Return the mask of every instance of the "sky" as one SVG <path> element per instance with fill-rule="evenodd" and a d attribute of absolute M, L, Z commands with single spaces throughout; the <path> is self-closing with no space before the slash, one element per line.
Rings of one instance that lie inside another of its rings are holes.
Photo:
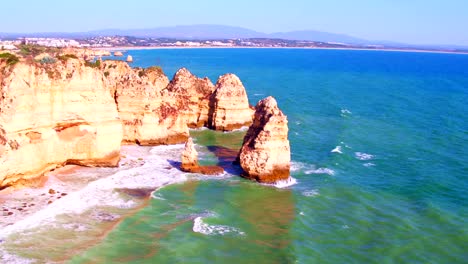
<path fill-rule="evenodd" d="M 266 33 L 300 30 L 315 30 L 349 35 L 370 40 L 382 40 L 413 44 L 451 44 L 468 46 L 468 0 L 260 0 L 133 0 L 129 1 L 111 0 L 78 0 L 74 1 L 58 0 L 4 0 L 0 5 L 1 12 L 0 21 L 0 32 L 13 33 L 58 32 L 81 32 L 111 28 L 122 29 L 151 28 L 165 26 L 204 24 L 239 26 Z"/>

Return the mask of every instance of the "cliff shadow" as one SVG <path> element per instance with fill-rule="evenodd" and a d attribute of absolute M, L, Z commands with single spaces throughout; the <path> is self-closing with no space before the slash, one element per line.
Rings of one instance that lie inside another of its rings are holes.
<path fill-rule="evenodd" d="M 221 146 L 207 146 L 207 149 L 215 155 L 218 159 L 217 167 L 218 166 L 222 167 L 227 173 L 228 173 L 236 175 L 241 175 L 242 171 L 241 167 L 233 162 L 236 160 L 239 150 L 229 148 Z"/>
<path fill-rule="evenodd" d="M 168 169 L 174 168 L 182 172 L 183 172 L 180 167 L 181 167 L 181 163 L 182 164 L 180 161 L 170 160 L 172 159 L 167 159 L 167 160 L 169 163 L 171 167 L 168 167 Z"/>

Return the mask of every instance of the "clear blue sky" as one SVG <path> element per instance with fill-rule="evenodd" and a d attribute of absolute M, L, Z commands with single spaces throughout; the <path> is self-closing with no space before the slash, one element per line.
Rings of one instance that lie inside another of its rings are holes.
<path fill-rule="evenodd" d="M 0 32 L 78 32 L 101 29 L 116 28 L 123 29 L 181 25 L 212 24 L 239 26 L 267 33 L 282 31 L 302 30 L 309 29 L 337 33 L 342 33 L 371 40 L 386 40 L 417 44 L 451 44 L 468 45 L 468 0 L 261 0 L 131 0 L 127 1 L 109 0 L 78 0 L 74 1 L 60 0 L 29 0 L 23 1 L 1 0 Z"/>

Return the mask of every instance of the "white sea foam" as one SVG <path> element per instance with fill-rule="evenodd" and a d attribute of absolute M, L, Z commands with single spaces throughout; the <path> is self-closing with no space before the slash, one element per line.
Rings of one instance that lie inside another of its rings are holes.
<path fill-rule="evenodd" d="M 330 151 L 333 153 L 337 153 L 342 154 L 343 152 L 342 151 L 342 147 L 341 146 L 337 146 L 332 150 Z"/>
<path fill-rule="evenodd" d="M 295 162 L 293 160 L 290 164 L 290 170 L 291 172 L 295 172 L 299 171 L 303 169 L 307 166 L 307 164 L 299 162 Z"/>
<path fill-rule="evenodd" d="M 305 171 L 306 174 L 326 174 L 331 175 L 331 176 L 335 174 L 335 171 L 331 169 L 327 168 L 319 168 L 317 169 L 313 169 Z"/>
<path fill-rule="evenodd" d="M 248 130 L 249 128 L 248 126 L 244 126 L 238 129 L 236 129 L 229 131 L 225 131 L 222 133 L 226 133 L 239 132 L 244 132 Z"/>
<path fill-rule="evenodd" d="M 375 166 L 375 164 L 370 162 L 368 163 L 363 164 L 363 166 L 367 167 L 371 167 Z"/>
<path fill-rule="evenodd" d="M 315 197 L 319 195 L 319 191 L 314 189 L 313 190 L 309 190 L 305 191 L 302 192 L 302 195 L 308 197 Z"/>
<path fill-rule="evenodd" d="M 0 230 L 0 238 L 4 238 L 13 233 L 23 230 L 33 228 L 39 226 L 52 225 L 59 215 L 81 214 L 92 208 L 103 207 L 131 208 L 137 205 L 135 201 L 125 198 L 115 189 L 122 188 L 155 188 L 172 183 L 181 182 L 187 179 L 185 174 L 176 169 L 170 169 L 172 166 L 170 162 L 171 159 L 178 160 L 183 144 L 168 146 L 159 146 L 151 149 L 151 155 L 144 158 L 145 162 L 141 167 L 125 168 L 121 168 L 113 175 L 90 182 L 87 186 L 78 191 L 72 192 L 42 209 L 25 218 L 5 227 Z"/>
<path fill-rule="evenodd" d="M 229 233 L 233 233 L 241 235 L 245 235 L 246 234 L 237 228 L 229 226 L 223 225 L 210 225 L 206 223 L 203 222 L 203 218 L 199 216 L 194 219 L 193 229 L 194 232 L 206 235 L 224 235 Z"/>
<path fill-rule="evenodd" d="M 302 216 L 306 215 L 304 213 L 304 212 L 301 211 L 299 214 Z"/>
<path fill-rule="evenodd" d="M 355 157 L 360 160 L 364 161 L 368 160 L 372 160 L 374 157 L 373 155 L 361 152 L 355 152 Z"/>
<path fill-rule="evenodd" d="M 341 109 L 341 115 L 342 117 L 346 117 L 352 114 L 352 112 L 347 109 Z"/>
<path fill-rule="evenodd" d="M 291 186 L 297 184 L 297 180 L 295 178 L 291 177 L 287 178 L 289 179 L 279 181 L 274 184 L 270 184 L 273 186 L 277 188 L 286 188 Z"/>

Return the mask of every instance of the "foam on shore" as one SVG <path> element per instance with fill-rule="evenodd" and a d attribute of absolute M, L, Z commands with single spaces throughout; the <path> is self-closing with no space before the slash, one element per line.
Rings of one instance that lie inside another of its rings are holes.
<path fill-rule="evenodd" d="M 121 209 L 128 209 L 133 208 L 138 205 L 135 200 L 125 196 L 117 190 L 121 188 L 135 189 L 142 188 L 157 188 L 168 184 L 180 182 L 186 180 L 186 175 L 176 168 L 171 165 L 171 161 L 178 159 L 183 148 L 183 145 L 174 145 L 170 146 L 160 146 L 152 148 L 148 156 L 137 158 L 144 160 L 144 163 L 140 163 L 135 166 L 116 168 L 114 174 L 90 182 L 82 188 L 78 190 L 68 192 L 68 195 L 64 196 L 34 213 L 1 229 L 0 232 L 0 238 L 6 240 L 9 235 L 25 230 L 54 224 L 58 216 L 67 215 L 77 215 L 82 214 L 94 208 L 111 207 Z M 132 153 L 133 148 L 141 148 L 136 146 L 129 147 L 122 152 L 128 157 L 122 162 L 127 163 L 129 159 L 135 158 Z M 91 170 L 90 175 L 97 173 L 103 168 L 95 168 Z M 46 190 L 50 187 L 46 186 L 43 188 Z M 84 171 L 89 170 L 89 168 L 84 168 Z"/>

